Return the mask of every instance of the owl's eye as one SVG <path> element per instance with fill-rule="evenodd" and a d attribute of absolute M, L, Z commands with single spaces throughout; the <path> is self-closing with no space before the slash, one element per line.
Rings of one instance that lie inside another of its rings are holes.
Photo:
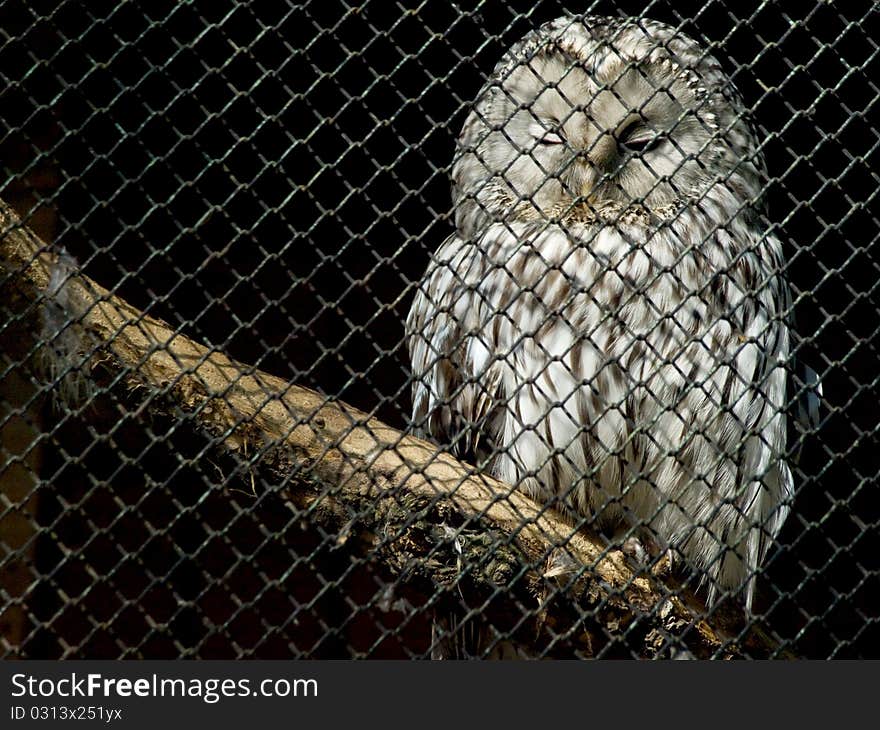
<path fill-rule="evenodd" d="M 538 143 L 542 145 L 557 145 L 565 143 L 565 139 L 560 130 L 546 130 L 538 139 Z"/>
<path fill-rule="evenodd" d="M 632 125 L 623 131 L 618 140 L 622 148 L 628 151 L 639 154 L 643 154 L 652 150 L 659 146 L 663 139 L 662 135 L 650 128 L 644 127 L 640 125 Z"/>

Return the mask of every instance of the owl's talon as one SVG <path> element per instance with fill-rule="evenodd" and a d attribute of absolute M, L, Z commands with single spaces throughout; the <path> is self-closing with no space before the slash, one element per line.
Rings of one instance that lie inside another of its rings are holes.
<path fill-rule="evenodd" d="M 650 553 L 640 538 L 635 536 L 631 536 L 624 541 L 621 549 L 624 554 L 631 559 L 637 568 L 644 568 L 648 566 L 650 561 Z"/>
<path fill-rule="evenodd" d="M 651 564 L 651 572 L 654 576 L 661 577 L 669 576 L 673 572 L 674 566 L 673 552 L 671 548 L 669 548 L 657 559 Z"/>
<path fill-rule="evenodd" d="M 649 536 L 630 536 L 623 543 L 621 547 L 622 552 L 629 558 L 633 566 L 641 571 L 648 569 L 653 576 L 664 577 L 672 573 L 674 566 L 673 552 L 671 548 L 664 549 L 653 539 Z"/>

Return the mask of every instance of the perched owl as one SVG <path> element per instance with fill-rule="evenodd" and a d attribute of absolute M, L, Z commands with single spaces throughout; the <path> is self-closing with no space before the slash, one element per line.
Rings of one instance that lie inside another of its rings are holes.
<path fill-rule="evenodd" d="M 456 232 L 438 249 L 416 294 L 406 327 L 413 374 L 413 425 L 417 433 L 449 446 L 490 473 L 590 523 L 640 535 L 648 544 L 682 558 L 707 586 L 711 602 L 722 592 L 741 594 L 750 609 L 756 572 L 788 513 L 794 482 L 786 459 L 786 367 L 789 356 L 789 302 L 782 245 L 761 227 L 763 160 L 740 98 L 718 62 L 687 35 L 657 21 L 564 16 L 530 33 L 502 58 L 465 119 L 452 169 Z"/>

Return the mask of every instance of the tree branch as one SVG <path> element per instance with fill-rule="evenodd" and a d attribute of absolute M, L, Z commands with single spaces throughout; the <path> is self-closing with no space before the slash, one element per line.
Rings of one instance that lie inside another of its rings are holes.
<path fill-rule="evenodd" d="M 708 611 L 682 586 L 646 571 L 635 575 L 622 554 L 585 530 L 574 530 L 564 519 L 501 482 L 481 474 L 428 443 L 405 434 L 356 409 L 233 360 L 182 335 L 169 325 L 140 311 L 70 267 L 21 222 L 9 207 L 0 201 L 0 266 L 7 276 L 0 287 L 3 304 L 18 317 L 41 323 L 43 353 L 60 350 L 68 376 L 121 383 L 138 407 L 165 418 L 185 417 L 211 440 L 212 458 L 233 459 L 237 469 L 250 470 L 264 483 L 280 488 L 305 518 L 322 526 L 352 553 L 382 564 L 402 587 L 422 593 L 439 608 L 449 596 L 465 596 L 474 610 L 515 635 L 519 654 L 602 655 L 616 645 L 646 657 L 684 653 L 698 657 L 773 656 L 781 651 L 761 629 L 744 630 L 738 609 Z M 75 322 L 68 328 L 46 329 L 47 313 L 60 309 Z M 77 355 L 65 343 L 73 332 L 80 347 Z"/>

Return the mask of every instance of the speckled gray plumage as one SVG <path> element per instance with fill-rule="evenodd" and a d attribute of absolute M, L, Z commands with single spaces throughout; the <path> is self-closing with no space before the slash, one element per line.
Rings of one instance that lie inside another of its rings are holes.
<path fill-rule="evenodd" d="M 742 591 L 751 606 L 755 573 L 786 516 L 794 485 L 785 457 L 786 362 L 789 354 L 788 297 L 781 244 L 759 226 L 764 163 L 741 101 L 718 63 L 692 40 L 666 25 L 650 21 L 565 17 L 532 32 L 502 57 L 464 123 L 452 167 L 456 231 L 436 252 L 413 303 L 407 325 L 413 373 L 413 424 L 417 431 L 478 460 L 482 467 L 544 500 L 605 525 L 631 525 L 679 555 L 708 582 L 711 599 L 719 589 Z"/>

